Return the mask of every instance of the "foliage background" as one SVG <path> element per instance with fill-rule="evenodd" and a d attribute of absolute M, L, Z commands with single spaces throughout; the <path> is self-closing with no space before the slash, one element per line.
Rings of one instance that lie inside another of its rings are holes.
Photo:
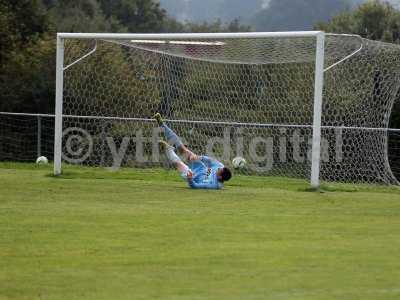
<path fill-rule="evenodd" d="M 211 32 L 230 31 L 249 31 L 251 27 L 243 25 L 236 19 L 226 23 L 219 20 L 208 23 L 201 23 L 179 22 L 168 16 L 166 11 L 160 7 L 159 3 L 148 0 L 79 0 L 75 1 L 63 0 L 0 0 L 0 58 L 1 62 L 0 75 L 0 111 L 52 113 L 54 109 L 55 61 L 55 42 L 56 32 L 194 32 L 207 31 Z"/>
<path fill-rule="evenodd" d="M 55 32 L 206 32 L 265 30 L 318 29 L 338 33 L 354 33 L 370 39 L 395 43 L 399 43 L 400 33 L 400 11 L 391 3 L 379 0 L 372 0 L 365 2 L 361 0 L 337 0 L 329 1 L 311 0 L 303 1 L 281 0 L 248 0 L 243 8 L 243 1 L 231 0 L 201 0 L 201 8 L 196 6 L 200 1 L 185 1 L 193 13 L 212 14 L 202 11 L 202 7 L 213 7 L 214 17 L 205 22 L 198 16 L 189 15 L 191 20 L 179 21 L 171 17 L 183 1 L 177 0 L 161 0 L 161 4 L 153 0 L 79 0 L 75 1 L 65 0 L 0 0 L 0 111 L 52 113 L 54 109 L 55 59 Z M 391 121 L 393 127 L 400 127 L 400 108 L 396 105 Z M 163 7 L 167 7 L 171 11 L 166 11 Z M 330 21 L 317 22 L 326 19 Z"/>

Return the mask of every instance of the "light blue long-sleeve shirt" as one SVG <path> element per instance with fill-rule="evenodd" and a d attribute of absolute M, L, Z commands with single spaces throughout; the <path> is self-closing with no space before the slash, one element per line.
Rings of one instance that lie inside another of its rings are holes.
<path fill-rule="evenodd" d="M 192 161 L 189 163 L 189 167 L 194 174 L 191 180 L 188 179 L 188 183 L 191 188 L 198 189 L 221 189 L 224 185 L 218 181 L 217 174 L 218 169 L 225 168 L 223 164 L 215 159 L 211 158 L 207 156 L 201 156 L 199 160 Z"/>

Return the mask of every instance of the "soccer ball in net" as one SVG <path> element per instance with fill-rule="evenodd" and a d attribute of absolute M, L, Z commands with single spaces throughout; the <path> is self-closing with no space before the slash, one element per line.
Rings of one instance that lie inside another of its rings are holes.
<path fill-rule="evenodd" d="M 48 164 L 48 160 L 45 156 L 41 156 L 37 158 L 36 163 L 37 164 Z"/>
<path fill-rule="evenodd" d="M 242 157 L 236 157 L 232 160 L 232 164 L 235 169 L 240 169 L 244 168 L 246 164 L 246 160 Z"/>

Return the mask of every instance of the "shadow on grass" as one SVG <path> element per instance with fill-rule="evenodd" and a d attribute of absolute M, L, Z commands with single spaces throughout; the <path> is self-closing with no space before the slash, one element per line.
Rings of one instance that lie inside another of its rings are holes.
<path fill-rule="evenodd" d="M 169 171 L 165 170 L 152 170 L 144 169 L 146 170 L 136 169 L 122 169 L 118 171 L 113 171 L 101 168 L 84 168 L 86 169 L 75 170 L 69 169 L 63 170 L 61 175 L 57 176 L 52 173 L 45 174 L 46 177 L 52 178 L 58 180 L 84 179 L 97 180 L 124 180 L 147 181 L 170 181 L 172 182 L 181 181 L 178 175 L 174 172 Z"/>

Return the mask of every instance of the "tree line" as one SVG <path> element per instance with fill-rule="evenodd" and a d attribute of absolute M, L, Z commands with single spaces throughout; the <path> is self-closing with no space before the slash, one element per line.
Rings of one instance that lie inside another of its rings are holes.
<path fill-rule="evenodd" d="M 55 38 L 57 32 L 138 32 L 142 33 L 155 32 L 210 32 L 233 31 L 249 31 L 250 27 L 242 25 L 237 19 L 229 23 L 223 23 L 219 20 L 209 23 L 201 23 L 179 22 L 168 16 L 167 12 L 161 8 L 158 2 L 150 0 L 26 0 L 0 0 L 0 59 L 1 63 L 0 72 L 0 111 L 52 113 L 54 108 L 55 62 Z"/>
<path fill-rule="evenodd" d="M 253 29 L 244 25 L 237 19 L 227 24 L 219 20 L 210 23 L 200 23 L 180 22 L 170 17 L 157 1 L 149 0 L 11 0 L 0 0 L 0 59 L 1 63 L 0 74 L 0 111 L 36 112 L 53 112 L 55 75 L 55 32 L 196 32 L 249 31 Z M 330 21 L 315 24 L 314 28 L 337 33 L 354 33 L 370 39 L 399 43 L 400 35 L 400 11 L 387 2 L 379 0 L 370 0 L 352 9 L 345 10 L 332 17 Z M 280 0 L 271 0 L 269 4 L 270 11 L 281 7 L 282 13 L 286 10 L 292 11 L 299 5 L 300 1 Z M 310 6 L 307 10 L 317 15 L 319 6 L 326 1 L 308 0 L 303 2 Z M 392 126 L 400 126 L 400 110 L 396 105 L 392 120 Z M 339 6 L 334 0 L 330 12 Z M 344 5 L 350 5 L 346 0 L 336 0 Z M 272 16 L 265 15 L 265 21 L 270 21 Z M 287 23 L 291 23 L 291 18 L 287 16 Z M 253 6 L 261 4 L 257 2 Z"/>
<path fill-rule="evenodd" d="M 400 10 L 396 9 L 393 5 L 386 1 L 376 0 L 371 0 L 358 6 L 355 10 L 343 12 L 335 16 L 328 22 L 321 22 L 315 25 L 314 29 L 335 33 L 347 33 L 356 34 L 368 39 L 381 41 L 396 44 L 400 44 Z M 400 128 L 400 91 L 398 94 L 392 113 L 390 127 L 396 128 Z"/>

